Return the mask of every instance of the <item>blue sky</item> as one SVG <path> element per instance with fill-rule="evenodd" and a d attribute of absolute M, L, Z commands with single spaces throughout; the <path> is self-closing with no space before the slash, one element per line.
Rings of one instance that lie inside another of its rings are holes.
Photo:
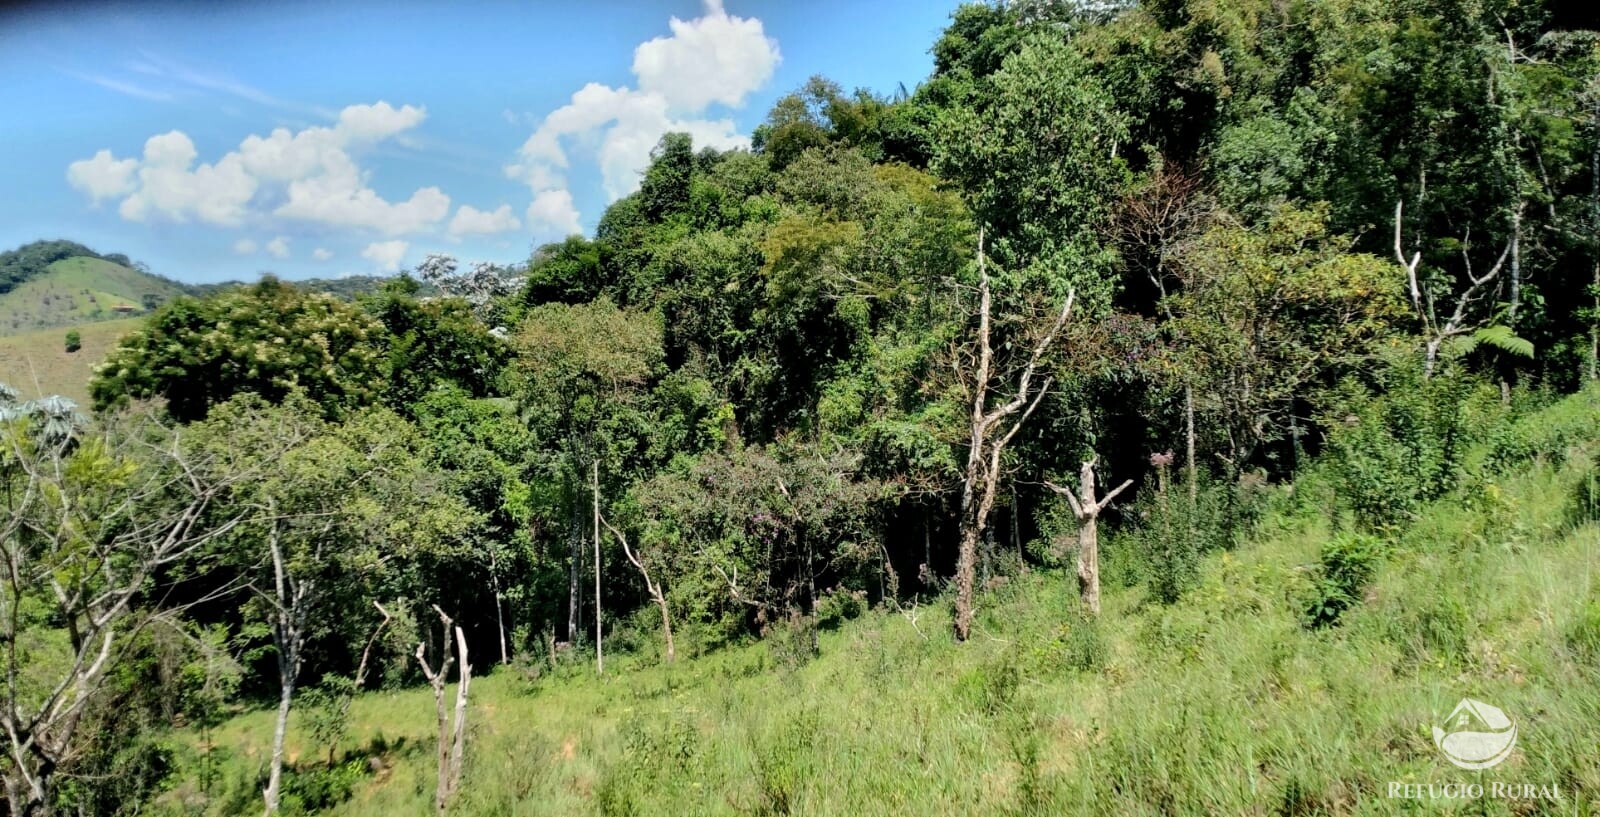
<path fill-rule="evenodd" d="M 932 68 L 928 51 L 957 0 L 599 2 L 581 3 L 210 3 L 44 4 L 0 13 L 0 245 L 3 250 L 39 238 L 72 238 L 103 252 L 123 252 L 168 276 L 195 282 L 253 278 L 268 269 L 289 278 L 384 272 L 413 265 L 429 252 L 449 252 L 464 260 L 523 261 L 533 246 L 576 229 L 589 233 L 609 202 L 632 189 L 651 146 L 665 129 L 689 130 L 699 144 L 742 145 L 776 98 L 815 74 L 885 93 L 916 86 Z"/>

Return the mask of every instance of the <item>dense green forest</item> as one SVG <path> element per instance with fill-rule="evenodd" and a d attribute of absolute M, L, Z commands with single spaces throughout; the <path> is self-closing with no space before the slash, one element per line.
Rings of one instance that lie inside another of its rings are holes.
<path fill-rule="evenodd" d="M 1335 666 L 1323 683 L 1336 702 L 1359 708 L 1362 692 L 1456 678 L 1475 688 L 1529 678 L 1582 691 L 1538 698 L 1554 743 L 1534 743 L 1517 769 L 1567 798 L 1515 813 L 1590 813 L 1600 598 L 1586 571 L 1592 566 L 1600 424 L 1600 30 L 1555 2 L 1508 0 L 1058 0 L 963 5 L 933 44 L 934 74 L 913 91 L 848 91 L 820 76 L 783 98 L 754 134 L 750 151 L 697 148 L 688 135 L 666 134 L 637 190 L 610 205 L 594 233 L 538 248 L 522 274 L 434 255 L 414 271 L 348 299 L 273 279 L 172 299 L 146 318 L 95 370 L 92 410 L 1 394 L 0 660 L 6 662 L 1 777 L 10 814 L 267 813 L 1364 813 L 1387 781 L 1434 749 L 1413 735 L 1338 732 L 1401 717 L 1401 692 L 1335 726 L 1282 705 L 1300 673 Z M 581 787 L 542 770 L 575 750 L 484 733 L 496 718 L 566 724 L 629 699 L 658 721 L 627 721 Z M 1499 559 L 1547 616 L 1480 615 L 1452 594 L 1381 571 L 1399 563 L 1442 583 Z M 750 727 L 749 758 L 727 760 L 690 713 L 804 700 L 832 678 L 855 695 Z M 418 704 L 426 747 L 360 731 L 379 723 L 377 694 Z M 363 780 L 408 777 L 395 812 L 350 797 Z M 0 293 L 47 263 L 53 248 L 4 257 Z M 1214 679 L 1264 672 L 1262 699 L 1230 700 Z M 1044 722 L 1085 688 L 1123 688 L 1122 697 Z M 1518 623 L 1538 658 L 1484 656 Z M 1325 741 L 1299 755 L 1280 732 L 1315 731 Z M 1355 762 L 1319 754 L 1350 743 L 1377 754 Z M 1070 769 L 1040 760 L 1047 747 L 1073 745 Z M 851 800 L 828 799 L 827 775 L 850 781 Z M 250 751 L 216 748 L 250 728 Z M 1222 723 L 1226 713 L 1257 712 L 1259 724 Z"/>

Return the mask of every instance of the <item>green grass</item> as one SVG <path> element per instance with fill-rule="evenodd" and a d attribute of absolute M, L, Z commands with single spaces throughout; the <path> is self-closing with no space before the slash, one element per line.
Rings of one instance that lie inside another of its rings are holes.
<path fill-rule="evenodd" d="M 142 299 L 148 294 L 166 300 L 183 294 L 182 286 L 102 259 L 84 257 L 56 260 L 43 274 L 0 296 L 0 336 L 24 333 L 37 329 L 73 326 L 89 322 L 118 319 L 127 314 L 116 311 L 118 306 L 132 307 L 135 315 L 143 313 Z"/>
<path fill-rule="evenodd" d="M 89 404 L 88 387 L 93 367 L 101 361 L 120 338 L 140 325 L 141 318 L 130 318 L 33 331 L 17 335 L 0 337 L 0 381 L 20 390 L 24 399 L 54 394 L 68 396 L 86 408 Z M 82 348 L 72 353 L 65 352 L 65 335 L 70 328 L 80 331 Z"/>
<path fill-rule="evenodd" d="M 609 658 L 603 679 L 581 660 L 537 676 L 507 667 L 474 682 L 468 767 L 453 813 L 476 815 L 968 815 L 1101 815 L 1594 814 L 1600 795 L 1600 560 L 1600 526 L 1569 521 L 1574 487 L 1593 473 L 1597 423 L 1592 394 L 1564 400 L 1541 415 L 1551 427 L 1584 426 L 1581 440 L 1564 438 L 1559 456 L 1525 460 L 1426 507 L 1417 522 L 1388 540 L 1375 578 L 1334 628 L 1308 630 L 1301 621 L 1319 552 L 1335 531 L 1317 474 L 1273 496 L 1264 520 L 1241 547 L 1207 558 L 1199 585 L 1170 606 L 1147 601 L 1142 587 L 1109 588 L 1099 622 L 1078 620 L 1069 576 L 1038 570 L 1019 576 L 984 596 L 974 640 L 954 645 L 944 602 L 923 606 L 916 617 L 879 609 L 821 636 L 821 657 L 793 667 L 762 642 L 662 666 L 651 651 Z M 341 780 L 351 791 L 326 813 L 354 816 L 429 815 L 433 782 L 431 693 L 421 688 L 365 695 L 356 701 Z M 209 767 L 193 731 L 172 735 L 181 770 L 153 813 L 251 813 L 259 808 L 258 783 L 271 736 L 271 712 L 237 716 L 216 729 Z M 1480 773 L 1446 764 L 1431 742 L 1430 726 L 1467 695 L 1499 705 L 1519 724 L 1518 748 L 1504 764 Z M 1390 799 L 1389 783 L 1491 783 L 1497 781 L 1560 786 L 1562 801 Z M 297 726 L 289 743 L 297 781 L 329 775 Z M 199 781 L 201 768 L 214 770 L 208 794 Z"/>

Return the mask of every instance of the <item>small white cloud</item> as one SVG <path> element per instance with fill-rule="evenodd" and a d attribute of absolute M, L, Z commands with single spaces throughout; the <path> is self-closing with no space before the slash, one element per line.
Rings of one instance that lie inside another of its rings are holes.
<path fill-rule="evenodd" d="M 257 243 L 253 240 L 246 238 L 242 238 L 235 242 L 233 246 L 233 252 L 240 255 L 248 255 L 253 254 L 257 251 L 258 247 Z"/>
<path fill-rule="evenodd" d="M 424 108 L 408 105 L 396 109 L 384 100 L 371 105 L 352 105 L 345 108 L 339 115 L 338 130 L 352 139 L 379 140 L 401 133 L 418 125 L 427 116 Z"/>
<path fill-rule="evenodd" d="M 581 231 L 579 211 L 575 207 L 571 193 L 564 189 L 543 191 L 537 194 L 528 208 L 526 213 L 530 226 L 538 236 L 545 238 L 561 238 Z"/>
<path fill-rule="evenodd" d="M 91 159 L 75 161 L 68 166 L 67 179 L 72 186 L 89 194 L 95 204 L 105 199 L 117 197 L 132 191 L 134 187 L 134 174 L 138 166 L 137 159 L 116 160 L 108 149 L 99 150 Z"/>
<path fill-rule="evenodd" d="M 481 211 L 468 205 L 462 205 L 457 211 L 448 228 L 450 234 L 456 237 L 473 234 L 492 234 L 521 228 L 521 223 L 512 213 L 510 206 L 504 204 L 493 211 Z"/>
<path fill-rule="evenodd" d="M 370 244 L 362 251 L 362 257 L 375 262 L 385 271 L 392 272 L 398 270 L 401 261 L 409 248 L 409 243 L 403 240 L 389 240 L 391 241 L 375 242 Z"/>
<path fill-rule="evenodd" d="M 333 253 L 327 249 L 318 247 L 313 251 L 312 256 L 316 261 L 327 261 L 333 257 Z"/>
<path fill-rule="evenodd" d="M 265 246 L 266 251 L 275 258 L 282 259 L 288 258 L 290 254 L 287 237 L 279 236 L 268 242 Z"/>

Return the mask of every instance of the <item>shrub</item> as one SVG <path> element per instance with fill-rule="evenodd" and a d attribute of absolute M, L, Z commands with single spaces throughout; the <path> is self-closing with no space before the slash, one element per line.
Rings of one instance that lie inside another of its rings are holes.
<path fill-rule="evenodd" d="M 855 591 L 839 588 L 819 594 L 816 614 L 817 626 L 823 630 L 836 630 L 845 622 L 859 617 L 867 611 L 866 591 Z"/>
<path fill-rule="evenodd" d="M 1472 406 L 1484 399 L 1484 392 L 1464 377 L 1439 377 L 1428 380 L 1403 378 L 1384 395 L 1347 404 L 1342 417 L 1334 418 L 1329 433 L 1329 450 L 1335 490 L 1354 515 L 1359 528 L 1369 531 L 1390 530 L 1413 518 L 1421 504 L 1444 495 L 1456 487 L 1463 472 L 1465 456 L 1473 440 L 1489 426 Z"/>
<path fill-rule="evenodd" d="M 65 336 L 65 351 L 68 353 L 74 353 L 78 351 L 82 348 L 81 335 L 78 330 L 69 330 Z"/>
<path fill-rule="evenodd" d="M 1384 550 L 1383 543 L 1375 537 L 1357 534 L 1348 534 L 1332 539 L 1324 545 L 1313 579 L 1312 594 L 1303 611 L 1303 624 L 1310 629 L 1319 629 L 1337 625 L 1345 612 L 1359 603 L 1364 589 L 1375 572 Z"/>
<path fill-rule="evenodd" d="M 1191 503 L 1186 482 L 1175 486 L 1164 495 L 1156 492 L 1145 492 L 1134 505 L 1135 527 L 1123 534 L 1139 561 L 1138 571 L 1148 583 L 1151 597 L 1163 603 L 1172 603 L 1196 582 L 1201 558 L 1207 553 L 1232 547 L 1248 524 L 1249 509 L 1255 499 L 1241 490 L 1231 497 L 1224 486 L 1202 479 Z"/>
<path fill-rule="evenodd" d="M 1495 470 L 1541 458 L 1557 465 L 1564 462 L 1570 448 L 1579 442 L 1595 439 L 1595 417 L 1600 411 L 1600 390 L 1592 387 L 1544 410 L 1524 416 L 1512 423 L 1497 429 L 1493 436 L 1488 465 Z"/>

